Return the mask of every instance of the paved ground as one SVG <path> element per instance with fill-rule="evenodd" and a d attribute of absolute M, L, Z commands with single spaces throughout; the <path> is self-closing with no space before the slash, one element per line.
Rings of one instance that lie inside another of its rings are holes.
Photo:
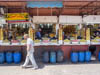
<path fill-rule="evenodd" d="M 23 64 L 22 63 L 18 65 L 14 64 L 6 64 L 0 65 L 0 75 L 100 75 L 100 62 L 94 62 L 90 63 L 78 64 L 66 63 L 66 62 L 62 64 L 52 64 L 54 65 L 50 64 L 47 64 L 45 65 L 41 63 L 38 64 L 40 68 L 41 69 L 36 70 L 30 69 L 32 68 L 23 69 L 19 66 Z"/>

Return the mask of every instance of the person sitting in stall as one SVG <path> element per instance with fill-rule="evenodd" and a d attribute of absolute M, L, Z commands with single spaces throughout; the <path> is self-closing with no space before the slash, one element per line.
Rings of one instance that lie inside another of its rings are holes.
<path fill-rule="evenodd" d="M 64 41 L 66 39 L 70 40 L 71 35 L 70 34 L 66 34 L 65 36 L 64 34 Z"/>
<path fill-rule="evenodd" d="M 13 37 L 13 31 L 11 29 L 8 33 L 8 40 L 11 41 Z"/>
<path fill-rule="evenodd" d="M 66 32 L 61 33 L 63 34 L 62 37 L 63 35 L 63 40 L 67 39 L 67 37 L 65 33 Z"/>
<path fill-rule="evenodd" d="M 77 36 L 77 39 L 82 39 L 82 37 L 81 36 Z"/>
<path fill-rule="evenodd" d="M 24 36 L 22 36 L 22 39 L 20 40 L 24 40 Z M 22 35 L 24 35 L 27 33 L 23 32 Z"/>
<path fill-rule="evenodd" d="M 36 33 L 36 39 L 42 39 L 41 33 L 41 29 L 39 29 Z"/>
<path fill-rule="evenodd" d="M 94 37 L 97 38 L 95 37 L 100 37 L 100 27 L 98 27 L 98 28 L 94 33 Z"/>
<path fill-rule="evenodd" d="M 13 40 L 18 40 L 16 38 L 16 34 L 17 30 L 15 28 L 13 31 Z"/>
<path fill-rule="evenodd" d="M 3 31 L 4 36 L 3 34 L 4 37 L 4 40 L 8 39 L 7 38 L 7 31 L 6 27 Z"/>
<path fill-rule="evenodd" d="M 77 39 L 81 40 L 82 38 L 81 34 L 80 33 L 77 37 Z"/>

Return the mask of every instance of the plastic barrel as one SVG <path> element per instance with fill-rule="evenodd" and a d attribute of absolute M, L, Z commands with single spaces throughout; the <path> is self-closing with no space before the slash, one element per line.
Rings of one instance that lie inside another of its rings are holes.
<path fill-rule="evenodd" d="M 14 52 L 13 56 L 14 60 L 14 63 L 17 64 L 21 62 L 21 57 L 22 59 L 21 54 L 21 52 Z"/>
<path fill-rule="evenodd" d="M 64 55 L 63 51 L 59 50 L 58 52 L 57 50 L 57 62 L 63 62 L 64 56 Z"/>
<path fill-rule="evenodd" d="M 86 51 L 85 54 L 85 61 L 87 62 L 91 61 L 91 52 L 90 51 Z"/>
<path fill-rule="evenodd" d="M 0 52 L 0 64 L 3 64 L 5 60 L 5 53 L 4 52 Z"/>
<path fill-rule="evenodd" d="M 55 51 L 51 51 L 50 54 L 50 63 L 56 63 L 56 52 Z"/>
<path fill-rule="evenodd" d="M 71 52 L 71 62 L 76 63 L 78 62 L 78 52 Z"/>
<path fill-rule="evenodd" d="M 44 63 L 48 63 L 49 61 L 49 52 L 47 51 L 43 53 L 43 59 L 42 59 Z"/>
<path fill-rule="evenodd" d="M 79 56 L 78 59 L 79 57 L 79 62 L 84 62 L 85 60 L 85 52 L 79 52 L 79 54 L 78 52 Z"/>
<path fill-rule="evenodd" d="M 6 52 L 6 62 L 9 64 L 13 62 L 13 53 L 11 52 Z"/>
<path fill-rule="evenodd" d="M 98 59 L 100 62 L 100 51 L 98 54 Z"/>

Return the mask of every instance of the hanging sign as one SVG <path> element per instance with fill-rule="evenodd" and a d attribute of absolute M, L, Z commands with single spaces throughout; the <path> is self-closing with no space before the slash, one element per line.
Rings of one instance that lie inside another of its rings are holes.
<path fill-rule="evenodd" d="M 29 14 L 27 13 L 7 13 L 6 15 L 5 13 L 6 19 L 7 20 L 28 20 L 29 18 Z"/>

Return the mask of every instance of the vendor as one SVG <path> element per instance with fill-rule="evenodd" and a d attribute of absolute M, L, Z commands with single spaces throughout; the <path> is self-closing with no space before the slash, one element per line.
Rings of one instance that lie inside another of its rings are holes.
<path fill-rule="evenodd" d="M 98 28 L 94 33 L 94 37 L 98 37 L 96 36 L 100 37 L 100 27 L 98 27 Z"/>
<path fill-rule="evenodd" d="M 8 33 L 8 40 L 11 41 L 13 37 L 13 31 L 11 29 Z"/>
<path fill-rule="evenodd" d="M 42 39 L 41 33 L 41 29 L 39 29 L 36 33 L 36 39 Z"/>
<path fill-rule="evenodd" d="M 8 32 L 6 28 L 3 30 L 3 35 L 4 33 L 3 37 L 4 35 L 4 40 L 6 40 L 8 36 Z"/>

